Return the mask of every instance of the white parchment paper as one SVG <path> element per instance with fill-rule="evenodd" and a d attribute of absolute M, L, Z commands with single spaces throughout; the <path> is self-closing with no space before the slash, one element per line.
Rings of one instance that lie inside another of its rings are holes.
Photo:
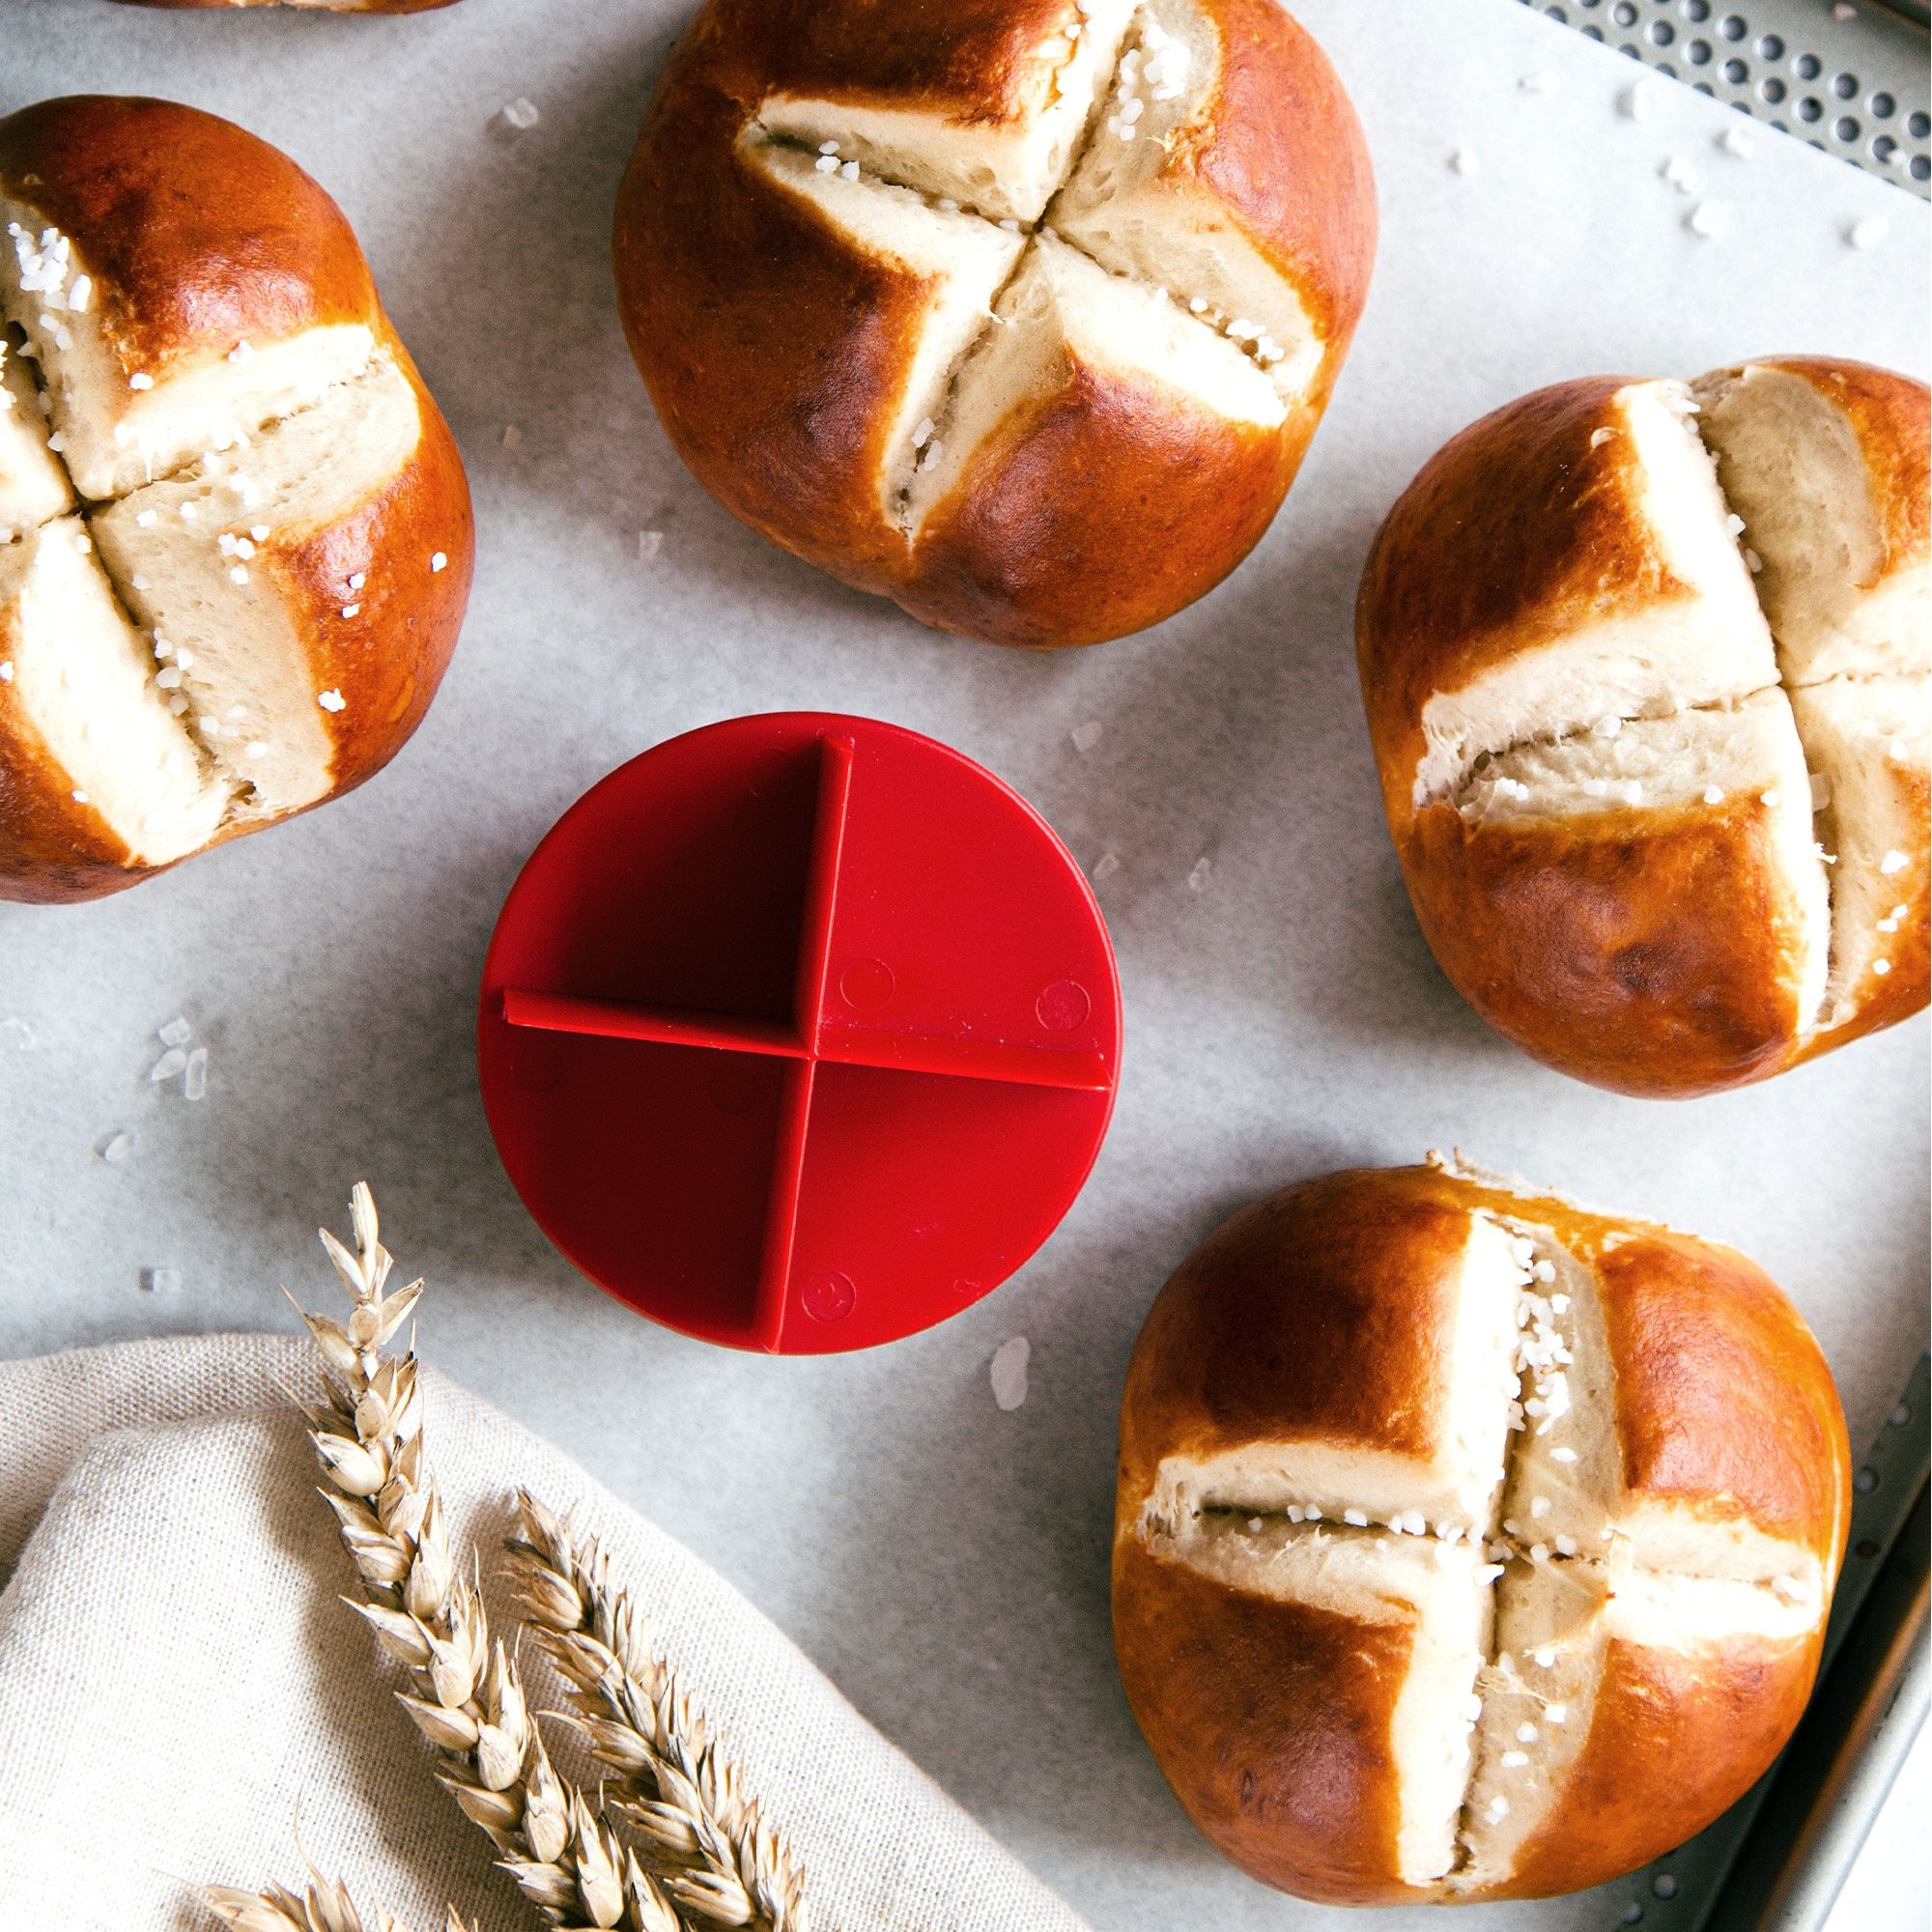
<path fill-rule="evenodd" d="M 685 0 L 477 0 L 408 19 L 124 10 L 98 0 L 8 0 L 0 29 L 0 111 L 59 92 L 152 91 L 238 117 L 317 173 L 355 220 L 393 316 L 461 437 L 479 502 L 479 577 L 463 646 L 427 725 L 387 774 L 342 803 L 93 907 L 0 911 L 0 1352 L 22 1353 L 143 1332 L 286 1324 L 278 1279 L 325 1293 L 311 1232 L 367 1176 L 404 1265 L 433 1279 L 420 1343 L 435 1363 L 544 1433 L 737 1581 L 851 1696 L 1102 1930 L 1291 1927 L 1332 1917 L 1255 1888 L 1205 1848 L 1176 1807 L 1131 1723 L 1111 1664 L 1106 1592 L 1115 1404 L 1132 1337 L 1168 1270 L 1220 1217 L 1260 1191 L 1338 1164 L 1406 1161 L 1442 1143 L 1591 1199 L 1730 1238 L 1770 1267 L 1817 1326 L 1840 1378 L 1856 1441 L 1871 1435 L 1924 1338 L 1927 1266 L 1927 1037 L 1923 1020 L 1747 1093 L 1664 1105 L 1604 1094 L 1537 1067 L 1477 1022 L 1435 971 L 1410 916 L 1381 818 L 1356 695 L 1349 615 L 1358 568 L 1379 516 L 1425 457 L 1467 420 L 1529 387 L 1588 371 L 1692 372 L 1756 352 L 1833 351 L 1925 373 L 1928 213 L 1918 200 L 1749 123 L 1748 157 L 1719 145 L 1737 115 L 1655 78 L 1645 119 L 1619 109 L 1637 70 L 1509 0 L 1301 0 L 1368 125 L 1383 209 L 1377 283 L 1351 362 L 1288 509 L 1230 583 L 1159 630 L 1085 653 L 1039 659 L 937 637 L 770 548 L 712 504 L 668 453 L 620 338 L 606 239 L 614 187 Z M 989 764 L 1037 803 L 1091 869 L 1120 949 L 1128 1008 L 1126 1073 L 1117 1122 L 1093 1181 L 1059 1235 L 1017 1279 L 939 1331 L 856 1359 L 756 1360 L 680 1341 L 610 1302 L 555 1257 L 522 1211 L 491 1151 L 472 1074 L 472 995 L 492 920 L 518 867 L 554 816 L 597 777 L 662 737 L 734 713 L 796 706 L 862 710 L 935 734 Z M 180 1013 L 212 1049 L 206 1099 L 149 1084 L 157 1028 Z M 1620 1895 L 1464 1918 L 1563 1928 L 1614 1923 Z M 1003 1412 L 987 1374 L 997 1345 L 1031 1339 L 1028 1399 Z M 489 125 L 519 97 L 542 119 L 513 139 Z"/>

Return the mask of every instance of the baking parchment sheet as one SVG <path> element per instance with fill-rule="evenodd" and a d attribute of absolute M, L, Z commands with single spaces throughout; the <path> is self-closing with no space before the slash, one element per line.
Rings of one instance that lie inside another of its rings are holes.
<path fill-rule="evenodd" d="M 419 1343 L 433 1361 L 547 1435 L 737 1581 L 899 1743 L 1102 1930 L 1288 1928 L 1336 1917 L 1259 1889 L 1212 1855 L 1180 1815 L 1132 1725 L 1111 1663 L 1106 1591 L 1116 1400 L 1134 1333 L 1167 1271 L 1221 1217 L 1262 1190 L 1345 1163 L 1408 1161 L 1440 1143 L 1584 1197 L 1736 1241 L 1792 1292 L 1831 1351 L 1858 1443 L 1871 1435 L 1924 1337 L 1927 1273 L 1927 1034 L 1922 1020 L 1744 1094 L 1670 1104 L 1609 1096 L 1538 1067 L 1480 1024 L 1435 971 L 1409 913 L 1382 821 L 1355 688 L 1350 620 L 1355 579 L 1377 522 L 1423 459 L 1467 420 L 1539 384 L 1600 370 L 1687 374 L 1755 353 L 1825 350 L 1925 373 L 1929 210 L 1916 199 L 1661 79 L 1554 25 L 1511 0 L 1301 0 L 1367 123 L 1382 201 L 1378 278 L 1352 358 L 1287 510 L 1229 583 L 1157 631 L 1086 652 L 1040 658 L 939 637 L 772 549 L 708 500 L 670 455 L 620 338 L 607 258 L 612 192 L 685 0 L 475 0 L 414 18 L 134 11 L 90 0 L 8 0 L 0 23 L 0 107 L 84 90 L 159 93 L 230 114 L 317 173 L 355 219 L 395 320 L 462 440 L 479 508 L 479 576 L 463 645 L 428 724 L 387 773 L 349 799 L 102 903 L 65 910 L 0 906 L 0 1352 L 22 1353 L 146 1332 L 288 1325 L 277 1281 L 327 1293 L 312 1232 L 368 1177 L 403 1266 L 432 1279 Z M 770 1361 L 688 1344 L 610 1302 L 549 1250 L 494 1158 L 473 1081 L 472 997 L 493 916 L 535 839 L 586 785 L 652 742 L 724 715 L 785 707 L 855 709 L 930 732 L 985 762 L 1037 802 L 1091 871 L 1119 946 L 1127 1005 L 1126 1066 L 1117 1121 L 1093 1180 L 1059 1234 L 1018 1278 L 938 1331 L 858 1358 Z M 206 1098 L 148 1081 L 160 1025 L 184 1014 L 212 1051 Z M 1619 1895 L 1473 1912 L 1460 1925 L 1606 1926 L 1622 1909 Z M 1003 1411 L 987 1374 L 997 1345 L 1030 1339 L 1027 1400 Z M 542 117 L 521 134 L 492 122 L 520 98 Z"/>

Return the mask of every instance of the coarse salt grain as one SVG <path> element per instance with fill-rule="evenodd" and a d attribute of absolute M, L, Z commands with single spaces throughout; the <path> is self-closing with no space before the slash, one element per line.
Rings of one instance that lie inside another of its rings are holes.
<path fill-rule="evenodd" d="M 1890 963 L 1887 958 L 1880 957 L 1872 959 L 1871 970 L 1875 976 L 1882 977 L 1889 975 L 1891 969 Z"/>
<path fill-rule="evenodd" d="M 129 390 L 144 391 L 154 388 L 154 377 L 145 373 L 137 373 L 128 378 Z"/>
<path fill-rule="evenodd" d="M 345 708 L 345 700 L 339 689 L 331 689 L 319 693 L 318 701 L 321 707 L 329 712 L 338 712 Z"/>
<path fill-rule="evenodd" d="M 1527 1753 L 1520 1749 L 1511 1748 L 1502 1754 L 1500 1762 L 1504 1768 L 1520 1768 L 1528 1764 L 1529 1758 Z"/>
<path fill-rule="evenodd" d="M 1725 204 L 1704 200 L 1687 216 L 1686 225 L 1690 231 L 1702 238 L 1711 239 L 1719 235 L 1726 219 Z"/>
<path fill-rule="evenodd" d="M 1654 94 L 1648 83 L 1639 80 L 1624 92 L 1619 100 L 1619 109 L 1626 118 L 1641 122 L 1650 117 L 1654 104 Z"/>
<path fill-rule="evenodd" d="M 231 568 L 228 574 L 231 582 L 237 585 L 245 585 L 249 581 L 249 574 L 245 565 L 238 563 Z"/>
<path fill-rule="evenodd" d="M 1755 145 L 1742 126 L 1734 125 L 1719 137 L 1718 144 L 1723 151 L 1739 158 L 1748 158 L 1755 151 Z"/>
<path fill-rule="evenodd" d="M 1204 892 L 1211 877 L 1212 863 L 1209 857 L 1204 855 L 1198 860 L 1188 874 L 1186 883 L 1189 889 L 1197 893 Z"/>
<path fill-rule="evenodd" d="M 179 1268 L 171 1266 L 154 1266 L 142 1270 L 139 1278 L 141 1287 L 144 1292 L 159 1294 L 171 1294 L 179 1293 L 182 1287 L 182 1274 Z"/>
<path fill-rule="evenodd" d="M 158 1084 L 171 1079 L 182 1073 L 187 1064 L 187 1054 L 181 1046 L 169 1047 L 154 1064 L 149 1076 L 151 1083 Z"/>
<path fill-rule="evenodd" d="M 1577 1459 L 1577 1451 L 1564 1444 L 1551 1450 L 1551 1460 L 1561 1463 L 1575 1463 Z"/>
<path fill-rule="evenodd" d="M 1090 751 L 1102 735 L 1102 724 L 1097 721 L 1090 721 L 1073 728 L 1069 735 L 1074 748 L 1083 753 Z"/>
<path fill-rule="evenodd" d="M 1368 1517 L 1364 1512 L 1353 1508 L 1344 1510 L 1342 1518 L 1344 1523 L 1351 1526 L 1368 1527 Z"/>
<path fill-rule="evenodd" d="M 1882 858 L 1879 868 L 1882 874 L 1889 876 L 1903 870 L 1909 863 L 1907 855 L 1903 851 L 1893 848 L 1888 850 Z"/>
<path fill-rule="evenodd" d="M 1470 149 L 1463 147 L 1456 150 L 1449 158 L 1449 166 L 1460 175 L 1470 176 L 1478 172 L 1481 164 L 1478 156 Z"/>
<path fill-rule="evenodd" d="M 110 1164 L 117 1164 L 124 1160 L 132 1148 L 132 1137 L 124 1129 L 110 1135 L 99 1147 L 99 1158 Z"/>
<path fill-rule="evenodd" d="M 994 1351 L 989 1364 L 989 1377 L 997 1406 L 1004 1411 L 1015 1410 L 1025 1403 L 1028 1392 L 1028 1373 L 1031 1349 L 1027 1337 L 1017 1336 L 1003 1342 Z"/>
<path fill-rule="evenodd" d="M 74 788 L 71 794 L 72 801 L 78 804 L 86 804 L 90 802 L 89 793 L 83 788 Z"/>
<path fill-rule="evenodd" d="M 1873 215 L 1861 219 L 1849 229 L 1846 239 L 1851 246 L 1862 250 L 1875 248 L 1883 244 L 1889 234 L 1889 222 L 1882 216 Z"/>
<path fill-rule="evenodd" d="M 207 1094 L 209 1055 L 206 1047 L 197 1046 L 188 1053 L 184 1070 L 184 1095 L 189 1101 L 199 1101 Z"/>
<path fill-rule="evenodd" d="M 140 528 L 152 527 L 157 520 L 157 513 L 151 509 L 136 512 L 135 522 Z"/>
<path fill-rule="evenodd" d="M 265 741 L 254 740 L 247 743 L 244 748 L 244 754 L 251 759 L 259 759 L 267 754 L 269 748 Z"/>
<path fill-rule="evenodd" d="M 1103 853 L 1093 868 L 1092 876 L 1097 881 L 1110 877 L 1120 869 L 1121 860 L 1116 852 L 1109 850 Z"/>
<path fill-rule="evenodd" d="M 340 613 L 344 619 L 352 619 L 359 614 L 360 607 L 358 603 L 352 603 L 342 606 Z"/>

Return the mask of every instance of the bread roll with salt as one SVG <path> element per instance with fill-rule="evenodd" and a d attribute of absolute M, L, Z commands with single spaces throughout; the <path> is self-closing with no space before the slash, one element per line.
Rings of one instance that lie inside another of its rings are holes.
<path fill-rule="evenodd" d="M 0 121 L 0 897 L 83 899 L 130 884 L 192 853 L 338 795 L 381 769 L 422 718 L 455 644 L 470 580 L 474 537 L 468 487 L 453 440 L 384 314 L 355 239 L 334 202 L 288 158 L 229 122 L 166 101 L 84 96 L 41 103 Z"/>
<path fill-rule="evenodd" d="M 1928 542 L 1926 386 L 1882 370 L 1816 358 L 1780 358 L 1716 372 L 1693 383 L 1604 377 L 1559 385 L 1513 402 L 1457 437 L 1428 463 L 1384 522 L 1363 576 L 1356 621 L 1362 688 L 1390 826 L 1423 929 L 1450 980 L 1492 1025 L 1560 1070 L 1635 1094 L 1693 1094 L 1759 1079 L 1922 1009 L 1928 997 L 1928 769 L 1932 762 L 1932 546 Z"/>
<path fill-rule="evenodd" d="M 1094 642 L 1155 623 L 1204 593 L 1242 558 L 1274 517 L 1325 406 L 1365 298 L 1376 227 L 1370 166 L 1354 113 L 1321 51 L 1273 0 L 968 0 L 943 9 L 890 10 L 843 0 L 710 0 L 670 56 L 618 200 L 614 255 L 625 329 L 668 437 L 700 482 L 752 527 L 847 582 L 893 598 L 923 622 L 993 641 L 1039 647 Z"/>
<path fill-rule="evenodd" d="M 1118 1664 L 1136 1717 L 1179 1801 L 1210 1841 L 1255 1878 L 1311 1899 L 1349 1904 L 1467 1902 L 1577 1890 L 1636 1868 L 1702 1830 L 1757 1778 L 1793 1730 L 1813 1681 L 1850 1515 L 1850 1454 L 1834 1384 L 1817 1344 L 1779 1289 L 1736 1251 L 1658 1226 L 1592 1211 L 1435 1154 L 1426 1167 L 1338 1173 L 1257 1202 L 1202 1243 L 1161 1292 L 1137 1342 L 1122 1400 L 1112 1599 Z"/>

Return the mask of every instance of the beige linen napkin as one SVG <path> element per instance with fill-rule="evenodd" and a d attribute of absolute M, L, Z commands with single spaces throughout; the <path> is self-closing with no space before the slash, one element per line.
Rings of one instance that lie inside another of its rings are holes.
<path fill-rule="evenodd" d="M 182 1879 L 248 1885 L 298 1876 L 293 1826 L 319 1866 L 380 1897 L 421 1932 L 439 1932 L 447 1899 L 496 1932 L 535 1927 L 535 1916 L 493 1865 L 491 1847 L 432 1780 L 433 1754 L 389 1694 L 399 1679 L 338 1595 L 353 1583 L 286 1389 L 307 1389 L 315 1373 L 306 1343 L 267 1335 L 129 1344 L 0 1365 L 0 1578 L 13 1572 L 0 1598 L 0 1932 L 179 1932 L 207 1923 Z M 519 1480 L 559 1510 L 581 1504 L 604 1536 L 620 1576 L 656 1619 L 662 1643 L 801 1857 L 815 1932 L 1084 1932 L 1081 1922 L 860 1716 L 780 1632 L 707 1567 L 517 1424 L 430 1372 L 425 1374 L 425 1438 L 460 1539 L 482 1551 L 493 1626 L 508 1634 L 515 1620 L 490 1575 Z M 558 1703 L 526 1651 L 535 1706 Z"/>

